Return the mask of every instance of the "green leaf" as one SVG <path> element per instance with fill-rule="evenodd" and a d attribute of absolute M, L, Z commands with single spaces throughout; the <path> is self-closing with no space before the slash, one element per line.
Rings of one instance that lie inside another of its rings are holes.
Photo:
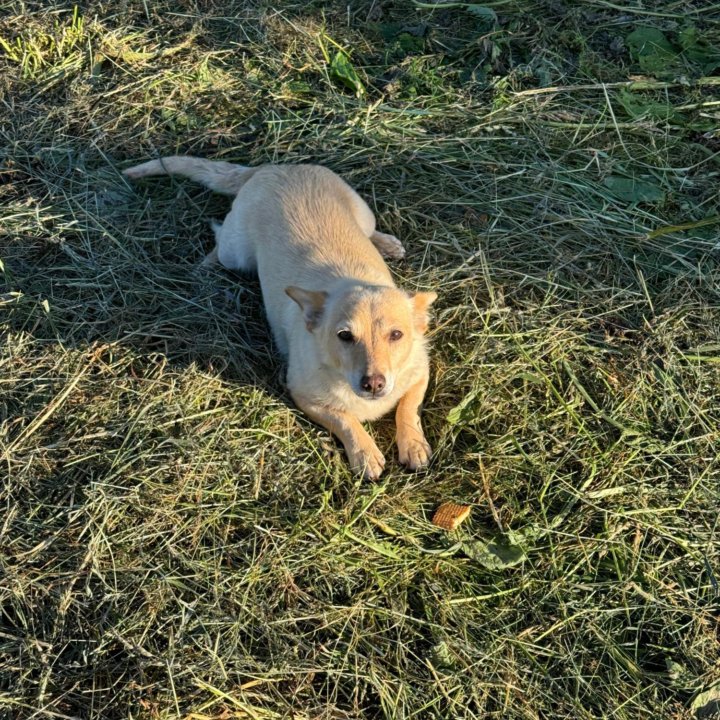
<path fill-rule="evenodd" d="M 666 657 L 665 661 L 670 685 L 677 689 L 686 689 L 693 686 L 695 679 L 689 671 L 686 666 L 681 663 L 677 662 L 670 658 Z"/>
<path fill-rule="evenodd" d="M 679 66 L 679 55 L 674 47 L 659 29 L 648 27 L 640 27 L 628 35 L 626 40 L 631 56 L 640 66 L 643 71 L 653 75 L 670 73 Z"/>
<path fill-rule="evenodd" d="M 514 566 L 526 559 L 526 554 L 520 547 L 495 540 L 488 541 L 482 540 L 467 540 L 460 543 L 461 548 L 466 555 L 488 569 L 493 570 L 500 570 Z"/>
<path fill-rule="evenodd" d="M 720 713 L 720 683 L 716 683 L 707 690 L 697 695 L 691 704 L 690 708 L 697 719 L 704 719 L 717 718 Z"/>
<path fill-rule="evenodd" d="M 300 80 L 290 80 L 282 84 L 282 88 L 284 95 L 297 98 L 305 96 L 312 92 L 312 87 L 306 81 Z"/>
<path fill-rule="evenodd" d="M 416 36 L 404 31 L 397 36 L 397 45 L 405 54 L 409 54 L 419 52 L 424 49 L 424 40 L 422 36 Z"/>
<path fill-rule="evenodd" d="M 471 4 L 466 6 L 466 10 L 478 18 L 482 20 L 489 29 L 497 27 L 498 23 L 498 18 L 496 13 L 492 8 L 476 4 Z"/>
<path fill-rule="evenodd" d="M 631 93 L 624 89 L 619 92 L 619 101 L 627 113 L 632 117 L 637 119 L 644 118 L 648 118 L 659 120 L 680 122 L 682 119 L 682 115 L 676 111 L 669 103 L 662 103 L 647 99 L 636 93 Z"/>
<path fill-rule="evenodd" d="M 450 425 L 469 424 L 473 422 L 476 418 L 476 407 L 477 391 L 472 391 L 457 405 L 448 412 L 447 421 Z"/>
<path fill-rule="evenodd" d="M 603 183 L 608 189 L 617 199 L 631 203 L 648 202 L 646 203 L 660 202 L 665 199 L 665 194 L 661 187 L 651 181 L 612 175 L 605 178 Z"/>
<path fill-rule="evenodd" d="M 533 523 L 517 530 L 508 530 L 506 535 L 510 545 L 517 546 L 526 546 L 536 542 L 547 534 L 549 530 Z"/>
<path fill-rule="evenodd" d="M 405 57 L 409 54 L 418 53 L 423 51 L 425 47 L 425 36 L 427 32 L 427 25 L 423 23 L 412 25 L 394 22 L 395 23 L 380 23 L 372 25 L 382 36 L 388 46 L 388 50 L 395 56 Z"/>
<path fill-rule="evenodd" d="M 662 32 L 656 28 L 650 27 L 639 27 L 627 36 L 627 43 L 631 53 L 635 59 L 643 55 L 648 55 L 660 53 L 676 54 L 674 47 Z"/>
<path fill-rule="evenodd" d="M 430 653 L 431 661 L 436 668 L 448 669 L 448 670 L 457 668 L 458 664 L 452 652 L 451 647 L 444 639 L 433 646 Z"/>
<path fill-rule="evenodd" d="M 389 42 L 396 38 L 403 30 L 403 23 L 392 22 L 390 23 L 378 23 L 373 25 L 380 33 L 385 41 Z"/>
<path fill-rule="evenodd" d="M 713 47 L 702 38 L 698 36 L 698 32 L 695 26 L 690 25 L 682 29 L 678 35 L 678 39 L 684 55 L 689 61 L 697 65 L 701 66 L 704 74 L 708 74 L 712 72 L 720 66 L 720 51 Z"/>
<path fill-rule="evenodd" d="M 353 90 L 358 97 L 362 96 L 365 92 L 365 88 L 356 71 L 345 52 L 339 50 L 333 58 L 330 64 L 330 71 L 333 77 L 341 81 L 347 87 Z"/>

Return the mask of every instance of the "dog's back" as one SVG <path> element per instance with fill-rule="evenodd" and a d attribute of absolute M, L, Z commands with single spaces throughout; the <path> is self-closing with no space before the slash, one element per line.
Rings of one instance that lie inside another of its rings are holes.
<path fill-rule="evenodd" d="M 338 176 L 323 167 L 308 165 L 294 166 L 266 166 L 258 170 L 252 180 L 243 186 L 234 202 L 235 217 L 238 222 L 227 228 L 227 232 L 243 234 L 253 247 L 257 270 L 263 290 L 269 319 L 273 326 L 281 321 L 282 308 L 290 301 L 284 291 L 289 286 L 320 288 L 331 293 L 335 284 L 354 282 L 374 285 L 395 286 L 390 273 L 381 255 L 358 223 L 348 198 L 352 191 Z"/>

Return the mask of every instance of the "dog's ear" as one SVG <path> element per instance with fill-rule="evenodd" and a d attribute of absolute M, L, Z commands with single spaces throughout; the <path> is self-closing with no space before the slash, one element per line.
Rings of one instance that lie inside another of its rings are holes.
<path fill-rule="evenodd" d="M 285 288 L 285 293 L 299 305 L 303 312 L 304 317 L 307 329 L 312 332 L 319 322 L 322 315 L 325 302 L 327 297 L 327 293 L 322 291 L 309 291 L 293 286 Z"/>
<path fill-rule="evenodd" d="M 437 298 L 437 293 L 433 292 L 419 292 L 410 294 L 410 298 L 414 308 L 415 329 L 423 335 L 427 330 L 429 323 L 428 310 L 430 306 Z"/>

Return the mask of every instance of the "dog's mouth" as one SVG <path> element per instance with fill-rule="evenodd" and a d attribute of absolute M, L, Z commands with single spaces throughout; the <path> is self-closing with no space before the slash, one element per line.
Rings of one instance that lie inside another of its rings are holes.
<path fill-rule="evenodd" d="M 384 397 L 389 393 L 385 390 L 379 391 L 374 393 L 362 390 L 355 389 L 355 393 L 360 397 L 367 400 L 376 400 Z"/>

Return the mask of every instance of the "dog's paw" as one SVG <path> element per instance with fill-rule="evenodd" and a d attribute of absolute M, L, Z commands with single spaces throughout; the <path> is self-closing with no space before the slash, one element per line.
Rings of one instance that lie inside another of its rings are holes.
<path fill-rule="evenodd" d="M 428 464 L 432 454 L 431 447 L 421 432 L 412 432 L 398 435 L 397 442 L 399 454 L 399 460 L 401 464 L 414 471 L 426 466 Z"/>
<path fill-rule="evenodd" d="M 361 447 L 356 448 L 349 452 L 350 463 L 354 471 L 363 475 L 367 479 L 374 480 L 380 477 L 385 465 L 385 458 L 372 440 L 371 442 Z"/>
<path fill-rule="evenodd" d="M 395 259 L 399 260 L 405 258 L 405 249 L 400 240 L 395 236 L 375 231 L 370 239 L 384 258 Z"/>

